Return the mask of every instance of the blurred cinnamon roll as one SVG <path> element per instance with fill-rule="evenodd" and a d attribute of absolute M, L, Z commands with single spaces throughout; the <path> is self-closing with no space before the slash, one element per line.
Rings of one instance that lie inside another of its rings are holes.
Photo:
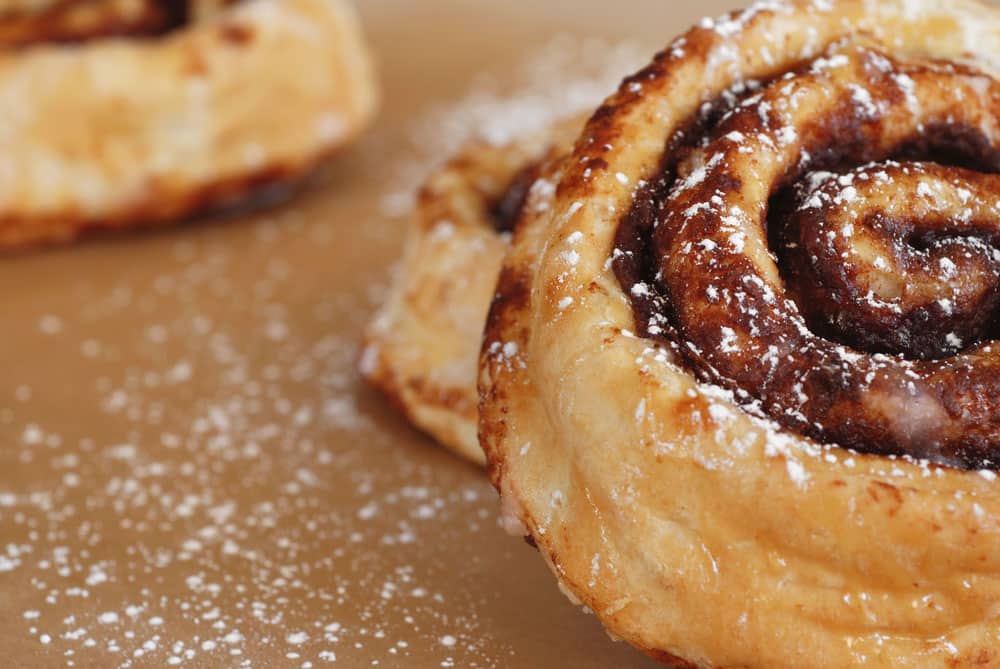
<path fill-rule="evenodd" d="M 122 228 L 174 220 L 241 199 L 262 186 L 296 180 L 357 134 L 373 116 L 376 97 L 371 65 L 354 10 L 342 0 L 10 0 L 0 6 L 0 109 L 5 121 L 0 138 L 0 249 L 71 239 L 88 230 Z"/>

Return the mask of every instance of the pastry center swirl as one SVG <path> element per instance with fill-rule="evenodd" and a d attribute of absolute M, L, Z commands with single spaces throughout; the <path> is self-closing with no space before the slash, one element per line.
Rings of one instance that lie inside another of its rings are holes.
<path fill-rule="evenodd" d="M 1000 86 L 987 75 L 956 64 L 896 61 L 875 45 L 855 43 L 834 47 L 821 59 L 764 85 L 748 82 L 703 107 L 703 113 L 669 143 L 660 174 L 644 187 L 619 230 L 614 269 L 632 301 L 641 332 L 665 342 L 701 380 L 728 388 L 742 402 L 793 430 L 824 442 L 868 453 L 903 455 L 966 468 L 1000 467 L 1000 347 L 993 348 L 1000 321 L 1000 142 Z"/>

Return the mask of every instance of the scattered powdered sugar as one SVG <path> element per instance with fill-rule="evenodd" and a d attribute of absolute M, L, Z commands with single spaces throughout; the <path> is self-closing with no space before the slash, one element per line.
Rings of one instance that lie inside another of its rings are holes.
<path fill-rule="evenodd" d="M 399 235 L 392 225 L 332 227 L 324 194 L 314 203 L 251 216 L 232 228 L 183 233 L 154 245 L 137 242 L 130 261 L 62 291 L 33 296 L 33 318 L 8 329 L 0 412 L 0 466 L 16 474 L 0 480 L 0 591 L 17 592 L 5 634 L 19 644 L 32 639 L 50 666 L 283 666 L 309 668 L 327 665 L 499 667 L 516 650 L 479 616 L 496 592 L 481 583 L 483 554 L 509 564 L 496 578 L 499 589 L 522 588 L 528 562 L 547 585 L 549 577 L 530 551 L 518 552 L 496 525 L 496 495 L 482 475 L 438 450 L 407 448 L 408 428 L 359 382 L 356 364 L 361 328 L 382 296 L 384 273 L 375 265 L 346 280 L 330 261 L 338 248 L 378 250 L 380 234 Z M 395 166 L 380 207 L 388 215 L 407 211 L 415 188 L 433 168 L 474 135 L 497 145 L 598 104 L 653 51 L 631 44 L 561 36 L 526 58 L 510 82 L 480 76 L 463 97 L 417 115 L 403 141 L 361 165 Z M 33 341 L 33 356 L 65 372 L 65 378 L 37 377 L 17 345 Z M 518 343 L 504 342 L 495 351 L 510 364 L 518 363 Z M 59 404 L 75 406 L 71 412 L 52 411 Z"/>
<path fill-rule="evenodd" d="M 512 81 L 503 83 L 488 75 L 483 75 L 472 82 L 468 92 L 459 99 L 431 107 L 415 121 L 406 140 L 411 158 L 396 161 L 389 189 L 381 201 L 383 213 L 393 216 L 404 215 L 409 211 L 416 188 L 435 167 L 452 155 L 470 139 L 477 138 L 495 145 L 503 145 L 520 136 L 541 130 L 558 119 L 595 109 L 602 100 L 614 92 L 623 78 L 646 63 L 652 50 L 627 42 L 610 43 L 596 38 L 583 39 L 569 35 L 559 36 L 526 57 L 516 69 Z"/>
<path fill-rule="evenodd" d="M 65 287 L 37 291 L 21 309 L 27 317 L 5 327 L 4 381 L 0 393 L 0 552 L 0 586 L 9 607 L 0 646 L 35 647 L 33 659 L 44 666 L 320 667 L 328 664 L 406 666 L 420 660 L 474 667 L 497 666 L 495 651 L 514 652 L 482 626 L 478 613 L 491 595 L 456 566 L 476 563 L 486 536 L 509 546 L 496 524 L 496 496 L 483 476 L 440 451 L 414 447 L 402 422 L 360 383 L 355 367 L 361 328 L 381 296 L 369 274 L 339 279 L 342 291 L 330 288 L 329 259 L 342 240 L 329 232 L 324 195 L 314 195 L 311 216 L 295 204 L 224 226 L 210 225 L 132 242 L 129 261 L 117 267 L 93 268 Z M 40 254 L 0 268 L 5 280 L 14 281 L 19 270 L 43 277 L 68 256 Z"/>

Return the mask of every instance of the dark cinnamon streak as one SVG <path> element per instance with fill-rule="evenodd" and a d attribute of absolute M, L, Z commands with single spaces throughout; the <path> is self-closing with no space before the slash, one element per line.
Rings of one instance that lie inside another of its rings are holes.
<path fill-rule="evenodd" d="M 153 39 L 169 35 L 188 26 L 195 18 L 192 0 L 142 0 L 126 11 L 102 0 L 64 0 L 40 12 L 22 13 L 11 12 L 0 15 L 0 49 L 18 49 L 43 44 L 78 45 L 98 40 L 114 38 Z M 244 43 L 253 37 L 239 25 L 222 25 L 223 38 Z M 235 4 L 245 0 L 227 0 L 222 4 Z"/>
<path fill-rule="evenodd" d="M 193 22 L 196 17 L 193 8 L 194 0 L 153 0 L 154 4 L 160 8 L 165 19 L 157 28 L 146 33 L 147 36 L 162 36 L 183 28 Z M 220 29 L 223 38 L 236 43 L 244 44 L 253 39 L 253 35 L 245 27 L 237 24 L 223 24 Z M 225 0 L 224 5 L 233 5 L 246 0 Z"/>
<path fill-rule="evenodd" d="M 525 204 L 532 186 L 538 177 L 540 164 L 536 162 L 524 167 L 516 174 L 500 196 L 493 202 L 488 204 L 488 214 L 494 228 L 498 232 L 508 233 L 513 232 L 519 215 Z"/>
<path fill-rule="evenodd" d="M 730 388 L 737 399 L 762 410 L 782 426 L 823 442 L 867 453 L 911 456 L 966 469 L 998 468 L 1000 458 L 1000 355 L 992 354 L 991 339 L 1000 333 L 1000 220 L 974 220 L 938 230 L 919 221 L 870 211 L 862 223 L 907 253 L 887 260 L 892 266 L 920 270 L 915 264 L 954 258 L 974 245 L 982 257 L 952 263 L 978 273 L 965 301 L 953 306 L 905 306 L 891 319 L 843 301 L 843 294 L 858 302 L 859 268 L 825 256 L 796 235 L 808 225 L 807 216 L 826 216 L 824 209 L 799 212 L 808 193 L 801 183 L 811 173 L 827 170 L 841 176 L 866 163 L 922 160 L 997 194 L 1000 188 L 990 175 L 1000 172 L 1000 145 L 975 125 L 953 117 L 928 119 L 922 130 L 890 146 L 880 139 L 888 129 L 881 114 L 869 113 L 869 105 L 892 111 L 910 103 L 896 77 L 984 77 L 970 68 L 938 63 L 903 65 L 873 51 L 862 59 L 861 83 L 873 100 L 847 93 L 832 101 L 819 122 L 796 128 L 802 159 L 773 183 L 761 225 L 781 272 L 784 294 L 766 311 L 758 307 L 774 301 L 767 288 L 746 280 L 758 272 L 751 259 L 726 251 L 704 252 L 687 262 L 688 278 L 679 279 L 678 256 L 667 253 L 685 240 L 709 239 L 718 234 L 718 214 L 693 212 L 684 219 L 681 233 L 677 208 L 700 200 L 679 191 L 679 174 L 691 153 L 733 132 L 756 136 L 780 125 L 769 110 L 747 102 L 758 86 L 711 101 L 667 142 L 657 176 L 641 186 L 617 230 L 613 267 L 621 286 L 630 297 L 638 332 L 670 348 L 684 365 L 703 381 Z M 707 202 L 714 195 L 726 201 L 743 191 L 745 175 L 712 169 L 695 190 Z M 759 350 L 728 350 L 721 334 L 729 325 L 747 338 L 775 341 L 781 352 L 778 370 L 762 363 Z M 752 315 L 709 300 L 705 290 L 719 287 L 755 306 Z M 1000 119 L 1000 100 L 993 85 L 984 114 Z M 810 267 L 819 261 L 836 281 L 817 280 Z M 813 334 L 804 336 L 791 320 L 804 318 Z M 763 85 L 765 91 L 785 84 L 783 79 Z M 805 66 L 795 76 L 817 76 Z M 908 410 L 916 420 L 905 425 Z"/>

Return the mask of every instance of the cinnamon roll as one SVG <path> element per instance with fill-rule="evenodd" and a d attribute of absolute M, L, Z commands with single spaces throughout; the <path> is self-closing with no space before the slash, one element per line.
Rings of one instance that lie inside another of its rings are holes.
<path fill-rule="evenodd" d="M 481 355 L 481 438 L 509 529 L 532 538 L 566 592 L 594 612 L 611 632 L 662 661 L 696 667 L 1000 667 L 1000 487 L 1000 356 L 997 303 L 1000 286 L 1000 13 L 972 0 L 791 0 L 765 2 L 690 29 L 623 85 L 591 118 L 572 152 L 540 176 L 557 187 L 532 193 L 502 269 Z"/>
<path fill-rule="evenodd" d="M 548 159 L 567 152 L 585 120 L 571 117 L 507 145 L 497 146 L 476 139 L 429 178 L 420 191 L 408 229 L 405 254 L 386 301 L 367 331 L 360 366 L 365 378 L 394 402 L 418 428 L 466 459 L 482 464 L 485 460 L 477 438 L 477 366 L 484 324 L 510 234 L 535 178 Z"/>
<path fill-rule="evenodd" d="M 370 61 L 353 8 L 340 0 L 13 0 L 0 6 L 0 110 L 5 120 L 0 143 L 0 249 L 71 239 L 88 230 L 118 228 L 169 221 L 238 201 L 259 187 L 296 180 L 358 133 L 372 117 L 376 97 Z"/>

